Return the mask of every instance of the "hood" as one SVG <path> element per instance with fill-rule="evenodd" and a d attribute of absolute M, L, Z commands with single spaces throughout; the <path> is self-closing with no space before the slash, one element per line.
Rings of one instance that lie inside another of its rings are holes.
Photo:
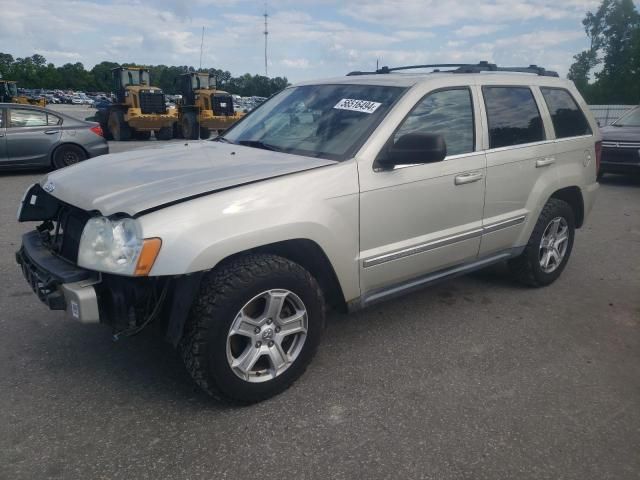
<path fill-rule="evenodd" d="M 603 141 L 629 141 L 640 142 L 640 127 L 624 127 L 608 126 L 600 129 L 601 131 Z"/>
<path fill-rule="evenodd" d="M 55 197 L 67 203 L 88 211 L 96 210 L 105 215 L 124 213 L 134 216 L 147 210 L 236 186 L 333 164 L 336 161 L 288 154 L 213 141 L 176 143 L 122 153 L 100 156 L 51 173 L 41 181 L 41 185 Z"/>

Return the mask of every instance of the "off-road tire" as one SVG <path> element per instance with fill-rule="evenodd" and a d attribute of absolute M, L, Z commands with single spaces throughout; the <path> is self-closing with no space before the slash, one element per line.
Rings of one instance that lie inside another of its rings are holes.
<path fill-rule="evenodd" d="M 127 141 L 131 139 L 131 129 L 124 119 L 124 113 L 119 110 L 112 110 L 109 115 L 108 126 L 108 130 L 110 134 L 115 141 Z"/>
<path fill-rule="evenodd" d="M 54 168 L 57 169 L 63 168 L 77 163 L 88 158 L 86 153 L 80 146 L 68 144 L 58 147 L 54 152 L 52 162 Z"/>
<path fill-rule="evenodd" d="M 204 128 L 201 127 L 200 130 L 200 138 L 203 139 L 209 139 L 211 135 L 211 130 Z"/>
<path fill-rule="evenodd" d="M 533 287 L 543 287 L 551 284 L 560 276 L 570 258 L 575 236 L 575 218 L 573 210 L 569 204 L 562 200 L 551 197 L 545 205 L 541 213 L 524 250 L 518 257 L 508 260 L 509 267 L 514 278 L 521 283 Z M 568 242 L 566 252 L 559 266 L 550 273 L 545 273 L 540 265 L 540 244 L 545 230 L 551 221 L 558 217 L 563 217 L 568 225 Z"/>
<path fill-rule="evenodd" d="M 169 127 L 163 127 L 158 130 L 154 130 L 154 134 L 157 140 L 168 141 L 166 140 L 171 140 L 173 137 L 173 127 L 171 126 Z"/>
<path fill-rule="evenodd" d="M 133 136 L 134 139 L 139 140 L 149 140 L 151 136 L 151 131 L 134 131 Z"/>
<path fill-rule="evenodd" d="M 188 111 L 183 114 L 181 121 L 181 125 L 182 131 L 184 138 L 189 140 L 198 139 L 199 129 L 196 112 Z"/>
<path fill-rule="evenodd" d="M 239 404 L 250 404 L 264 400 L 284 391 L 303 373 L 316 352 L 325 323 L 325 307 L 323 294 L 316 280 L 301 266 L 277 255 L 252 254 L 237 258 L 217 267 L 203 278 L 198 296 L 191 309 L 179 347 L 186 368 L 196 383 L 208 394 L 221 401 Z M 271 380 L 260 383 L 251 383 L 236 376 L 229 365 L 226 354 L 227 335 L 236 315 L 249 300 L 264 291 L 277 288 L 289 289 L 303 300 L 308 313 L 308 327 L 306 340 L 298 356 L 286 370 Z"/>

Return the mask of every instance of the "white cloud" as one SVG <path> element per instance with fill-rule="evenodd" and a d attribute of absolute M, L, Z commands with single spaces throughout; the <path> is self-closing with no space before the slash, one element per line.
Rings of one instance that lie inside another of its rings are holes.
<path fill-rule="evenodd" d="M 465 25 L 456 30 L 455 34 L 461 37 L 467 38 L 488 35 L 496 32 L 505 28 L 505 25 L 486 24 L 484 25 Z"/>
<path fill-rule="evenodd" d="M 309 67 L 309 60 L 305 58 L 299 58 L 295 59 L 285 59 L 281 60 L 282 65 L 292 68 L 300 69 L 304 69 Z"/>
<path fill-rule="evenodd" d="M 269 74 L 288 76 L 292 80 L 341 74 L 351 70 L 372 69 L 379 58 L 381 64 L 395 65 L 421 63 L 471 62 L 487 60 L 511 65 L 537 63 L 566 72 L 574 54 L 586 46 L 586 38 L 580 22 L 587 10 L 598 6 L 599 0 L 360 0 L 269 0 Z M 48 0 L 2 0 L 0 23 L 0 50 L 18 57 L 38 52 L 56 64 L 81 61 L 88 67 L 101 60 L 178 65 L 198 65 L 201 29 L 205 26 L 203 65 L 230 70 L 234 75 L 263 72 L 263 3 L 250 0 L 132 0 L 77 0 L 53 4 Z M 47 21 L 33 22 L 34 11 Z"/>

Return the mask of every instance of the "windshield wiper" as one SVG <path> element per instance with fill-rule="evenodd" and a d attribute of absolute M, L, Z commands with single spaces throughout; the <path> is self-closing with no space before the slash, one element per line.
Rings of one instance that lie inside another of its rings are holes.
<path fill-rule="evenodd" d="M 217 136 L 219 137 L 214 138 L 213 141 L 221 142 L 226 143 L 233 144 L 235 143 L 231 141 L 222 136 Z"/>
<path fill-rule="evenodd" d="M 267 150 L 272 151 L 282 151 L 282 150 L 272 145 L 264 143 L 265 142 L 254 140 L 241 140 L 237 142 L 237 144 L 245 146 Z"/>

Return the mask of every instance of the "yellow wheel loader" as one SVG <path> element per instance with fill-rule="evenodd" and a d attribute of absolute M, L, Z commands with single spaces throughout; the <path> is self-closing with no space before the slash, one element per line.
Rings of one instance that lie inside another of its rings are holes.
<path fill-rule="evenodd" d="M 229 93 L 216 89 L 214 76 L 206 73 L 192 73 L 183 74 L 177 77 L 178 89 L 183 97 L 177 106 L 178 113 L 177 134 L 187 139 L 209 138 L 212 132 L 218 133 L 225 130 L 243 116 L 243 114 L 234 112 L 233 101 L 232 97 Z"/>
<path fill-rule="evenodd" d="M 46 107 L 46 101 L 42 98 L 38 100 L 30 99 L 23 95 L 18 95 L 17 84 L 15 81 L 4 80 L 0 78 L 0 103 L 12 103 L 38 106 L 42 107 Z"/>
<path fill-rule="evenodd" d="M 112 70 L 116 100 L 109 108 L 101 112 L 98 118 L 104 131 L 114 140 L 123 141 L 134 139 L 145 140 L 150 138 L 152 131 L 158 140 L 168 140 L 173 138 L 173 126 L 177 119 L 177 111 L 166 107 L 164 94 L 160 88 L 150 86 L 149 69 L 133 67 L 119 67 Z"/>

